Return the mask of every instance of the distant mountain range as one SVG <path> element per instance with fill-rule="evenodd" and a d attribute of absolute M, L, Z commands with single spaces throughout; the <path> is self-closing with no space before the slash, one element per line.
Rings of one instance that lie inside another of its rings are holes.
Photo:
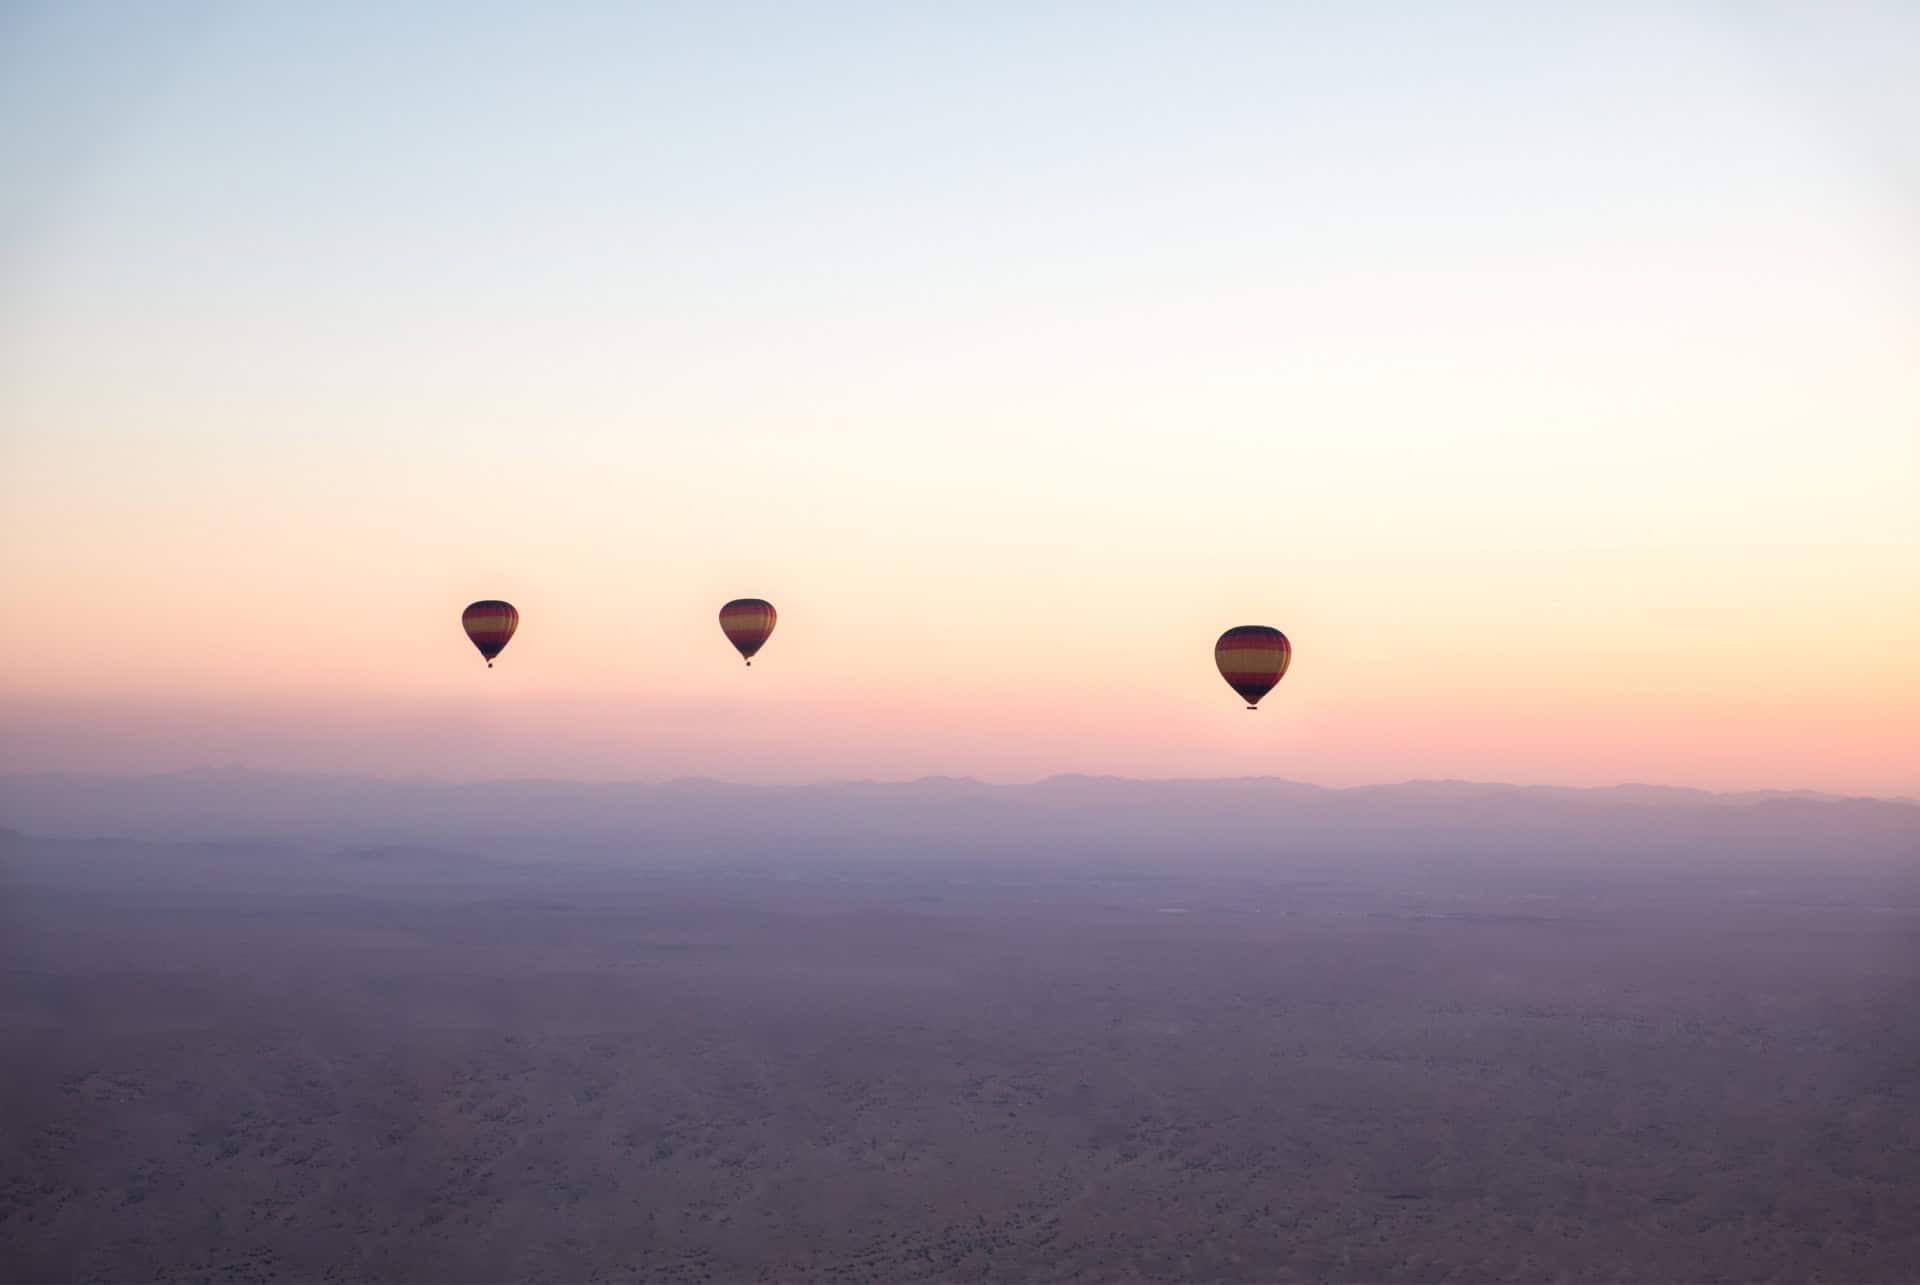
<path fill-rule="evenodd" d="M 145 776 L 0 775 L 0 824 L 37 836 L 175 841 L 265 841 L 319 846 L 450 845 L 473 851 L 523 850 L 541 843 L 615 852 L 670 844 L 676 851 L 809 849 L 1030 851 L 1051 848 L 1124 852 L 1202 844 L 1214 851 L 1394 851 L 1619 853 L 1629 857 L 1703 851 L 1920 854 L 1920 804 L 1796 791 L 1713 792 L 1637 784 L 1587 790 L 1437 780 L 1336 789 L 1271 778 L 1135 780 L 1067 775 L 1017 787 L 946 777 L 896 783 L 857 781 L 803 786 L 753 786 L 698 779 L 651 784 L 522 780 L 458 783 L 428 779 L 276 774 L 224 767 Z"/>

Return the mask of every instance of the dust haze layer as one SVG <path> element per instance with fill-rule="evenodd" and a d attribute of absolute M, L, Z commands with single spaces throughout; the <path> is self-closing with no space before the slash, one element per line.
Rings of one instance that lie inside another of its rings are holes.
<path fill-rule="evenodd" d="M 1140 781 L 1066 775 L 1025 786 L 993 785 L 966 778 L 765 787 L 696 779 L 662 783 L 532 780 L 461 783 L 411 778 L 276 774 L 236 769 L 198 769 L 145 776 L 95 776 L 61 773 L 0 775 L 0 822 L 43 837 L 272 841 L 325 846 L 350 843 L 451 842 L 488 851 L 525 845 L 606 848 L 643 861 L 665 840 L 816 840 L 836 845 L 898 838 L 913 851 L 952 840 L 965 847 L 1045 836 L 1150 848 L 1212 841 L 1236 848 L 1373 850 L 1397 841 L 1529 854 L 1540 841 L 1580 851 L 1734 841 L 1789 855 L 1803 844 L 1878 845 L 1909 835 L 1916 810 L 1910 803 L 1796 791 L 1726 793 L 1647 785 L 1580 790 L 1440 780 L 1333 790 L 1271 777 Z"/>
<path fill-rule="evenodd" d="M 1271 780 L 1142 782 L 1067 777 L 1021 788 L 952 780 L 779 789 L 717 785 L 443 784 L 213 772 L 150 778 L 0 778 L 0 963 L 0 1279 L 947 1280 L 1914 1279 L 1920 1265 L 1920 807 L 1870 800 L 1660 790 L 1558 791 L 1439 782 L 1336 792 Z"/>

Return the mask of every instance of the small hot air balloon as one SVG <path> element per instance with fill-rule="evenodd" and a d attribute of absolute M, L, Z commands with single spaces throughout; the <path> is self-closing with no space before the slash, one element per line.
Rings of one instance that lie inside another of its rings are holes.
<path fill-rule="evenodd" d="M 517 610 L 509 603 L 497 600 L 484 600 L 471 603 L 462 613 L 462 624 L 469 638 L 491 667 L 494 659 L 504 649 L 516 630 L 519 618 Z"/>
<path fill-rule="evenodd" d="M 750 667 L 752 658 L 772 634 L 777 618 L 775 608 L 765 600 L 748 598 L 729 601 L 719 611 L 720 626 L 728 639 L 742 655 Z"/>
<path fill-rule="evenodd" d="M 1284 676 L 1291 658 L 1291 644 L 1278 629 L 1256 625 L 1235 627 L 1222 634 L 1216 644 L 1216 662 L 1223 678 L 1246 701 L 1248 710 L 1257 709 L 1257 704 Z"/>

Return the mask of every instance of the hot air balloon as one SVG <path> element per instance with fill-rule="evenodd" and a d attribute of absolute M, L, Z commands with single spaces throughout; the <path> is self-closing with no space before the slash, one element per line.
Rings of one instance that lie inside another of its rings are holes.
<path fill-rule="evenodd" d="M 724 604 L 719 613 L 720 626 L 728 639 L 742 655 L 750 667 L 752 658 L 772 634 L 777 618 L 776 608 L 762 599 L 737 599 Z"/>
<path fill-rule="evenodd" d="M 1287 638 L 1278 629 L 1258 625 L 1234 627 L 1222 634 L 1216 644 L 1216 662 L 1224 679 L 1247 703 L 1248 710 L 1257 709 L 1257 704 L 1283 677 L 1290 662 L 1291 646 Z"/>
<path fill-rule="evenodd" d="M 519 618 L 517 610 L 509 603 L 497 600 L 484 600 L 471 603 L 462 613 L 462 624 L 469 638 L 491 667 L 494 659 L 505 647 L 515 632 Z"/>

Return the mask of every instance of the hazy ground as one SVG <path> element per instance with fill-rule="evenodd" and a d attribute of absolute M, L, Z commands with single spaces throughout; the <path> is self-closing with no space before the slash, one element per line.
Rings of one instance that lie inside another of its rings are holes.
<path fill-rule="evenodd" d="M 1312 862 L 1189 853 L 969 855 L 633 860 L 61 842 L 0 838 L 0 1274 L 12 1279 L 822 1279 L 1911 1280 L 1920 1278 L 1920 903 L 1901 867 L 1805 866 L 1740 882 L 1584 862 L 1480 868 L 1418 855 L 1344 878 Z"/>

